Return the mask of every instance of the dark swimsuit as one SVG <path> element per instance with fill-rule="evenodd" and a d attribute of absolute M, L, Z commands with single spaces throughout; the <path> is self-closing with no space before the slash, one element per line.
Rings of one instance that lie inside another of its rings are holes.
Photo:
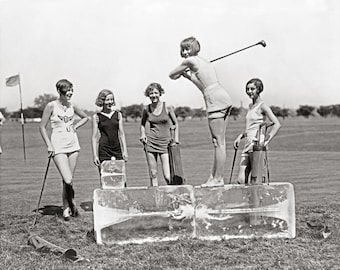
<path fill-rule="evenodd" d="M 150 125 L 150 129 L 147 133 L 147 140 L 148 138 L 147 148 L 148 152 L 163 153 L 167 153 L 167 148 L 171 138 L 170 133 L 170 121 L 169 123 L 170 118 L 166 110 L 165 104 L 163 101 L 163 105 L 162 112 L 158 115 L 154 115 L 151 111 L 150 104 L 147 109 L 148 119 Z"/>
<path fill-rule="evenodd" d="M 110 118 L 100 113 L 97 114 L 99 118 L 98 127 L 101 135 L 99 141 L 99 147 L 98 149 L 100 162 L 107 160 L 111 160 L 111 157 L 115 157 L 118 160 L 123 160 L 121 147 L 118 133 L 119 131 L 119 115 L 116 110 Z"/>

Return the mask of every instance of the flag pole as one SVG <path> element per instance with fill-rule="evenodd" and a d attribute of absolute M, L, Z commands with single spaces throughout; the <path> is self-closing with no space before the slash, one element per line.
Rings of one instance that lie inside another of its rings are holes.
<path fill-rule="evenodd" d="M 21 82 L 20 77 L 20 73 L 18 73 L 19 76 L 18 77 L 20 97 L 20 105 L 21 119 L 22 131 L 23 147 L 24 161 L 26 164 L 26 157 L 25 142 L 24 125 L 24 117 L 23 112 L 22 99 Z"/>

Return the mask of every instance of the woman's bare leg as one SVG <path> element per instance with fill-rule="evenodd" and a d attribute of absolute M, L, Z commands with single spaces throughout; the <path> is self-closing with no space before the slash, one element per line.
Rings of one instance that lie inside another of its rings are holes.
<path fill-rule="evenodd" d="M 70 185 L 72 182 L 72 172 L 70 166 L 69 160 L 67 154 L 58 154 L 53 157 L 53 158 L 57 168 L 61 176 L 63 181 L 62 182 L 63 186 L 62 197 L 64 213 L 64 217 L 68 217 L 69 215 L 70 208 L 67 191 L 67 185 Z"/>
<path fill-rule="evenodd" d="M 157 161 L 157 153 L 152 153 L 148 152 L 147 154 L 149 158 L 149 166 L 150 166 L 149 170 L 151 174 L 150 176 L 151 180 L 151 186 L 158 186 L 158 178 Z"/>
<path fill-rule="evenodd" d="M 68 156 L 70 167 L 72 174 L 72 179 L 74 178 L 77 162 L 79 154 L 78 150 L 77 152 L 70 153 Z M 73 182 L 72 181 L 71 186 L 67 187 L 71 190 L 70 191 L 72 199 L 71 208 L 72 216 L 78 216 L 79 214 L 74 198 L 75 191 L 74 190 Z"/>
<path fill-rule="evenodd" d="M 74 153 L 70 153 L 68 157 L 71 171 L 72 173 L 72 177 L 74 177 L 74 175 L 76 167 L 79 154 L 79 152 L 72 152 Z"/>
<path fill-rule="evenodd" d="M 238 182 L 241 184 L 248 184 L 248 181 L 251 169 L 250 164 L 250 160 L 249 156 L 242 155 L 241 158 L 240 164 L 240 168 L 238 178 Z"/>
<path fill-rule="evenodd" d="M 70 207 L 73 209 L 75 204 L 74 203 L 74 192 L 72 184 L 73 177 L 75 170 L 79 153 L 80 152 L 74 152 L 70 154 L 58 154 L 54 156 L 54 161 L 63 180 L 63 190 L 62 194 L 63 208 L 65 212 Z M 66 212 L 64 216 L 68 214 L 67 213 Z"/>
<path fill-rule="evenodd" d="M 204 184 L 202 186 L 224 186 L 223 176 L 224 172 L 224 167 L 226 160 L 226 147 L 225 140 L 226 128 L 228 121 L 228 117 L 225 118 L 220 118 L 208 119 L 208 122 L 212 137 L 213 144 L 214 148 L 214 161 L 211 174 L 212 174 L 212 178 L 211 178 Z"/>
<path fill-rule="evenodd" d="M 160 155 L 162 165 L 163 175 L 166 182 L 168 185 L 170 182 L 170 168 L 169 159 L 169 155 L 168 153 L 164 153 Z"/>

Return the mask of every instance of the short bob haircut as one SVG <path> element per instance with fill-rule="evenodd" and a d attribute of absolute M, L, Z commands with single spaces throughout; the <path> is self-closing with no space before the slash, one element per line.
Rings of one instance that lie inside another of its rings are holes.
<path fill-rule="evenodd" d="M 246 88 L 248 84 L 254 83 L 254 84 L 256 87 L 258 91 L 258 93 L 264 92 L 263 91 L 263 84 L 261 80 L 257 78 L 252 78 L 254 79 L 249 80 L 246 85 Z"/>
<path fill-rule="evenodd" d="M 66 79 L 63 79 L 59 80 L 56 84 L 56 88 L 59 93 L 65 95 L 67 91 L 71 89 L 73 86 L 73 84 L 69 81 Z"/>
<path fill-rule="evenodd" d="M 97 97 L 95 104 L 96 105 L 100 107 L 103 107 L 105 100 L 108 95 L 112 95 L 113 97 L 114 102 L 115 104 L 114 96 L 112 91 L 107 89 L 104 89 L 100 91 Z"/>
<path fill-rule="evenodd" d="M 158 83 L 150 83 L 144 92 L 144 95 L 147 97 L 149 97 L 150 92 L 154 89 L 157 89 L 159 91 L 160 95 L 164 94 L 165 92 L 161 85 Z"/>
<path fill-rule="evenodd" d="M 190 49 L 191 51 L 191 55 L 189 56 L 196 56 L 200 50 L 200 44 L 196 38 L 194 37 L 190 37 L 183 40 L 180 45 L 180 53 L 182 57 L 184 57 L 183 52 L 186 49 Z"/>

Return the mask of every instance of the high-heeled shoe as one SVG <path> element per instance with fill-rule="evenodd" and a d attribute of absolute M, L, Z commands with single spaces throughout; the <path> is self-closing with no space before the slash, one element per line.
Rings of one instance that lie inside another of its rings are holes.
<path fill-rule="evenodd" d="M 74 217 L 80 217 L 80 215 L 79 211 L 75 205 L 73 203 L 73 206 L 71 208 L 71 216 Z"/>
<path fill-rule="evenodd" d="M 70 219 L 70 209 L 68 206 L 63 212 L 63 217 L 64 221 L 69 221 Z"/>

